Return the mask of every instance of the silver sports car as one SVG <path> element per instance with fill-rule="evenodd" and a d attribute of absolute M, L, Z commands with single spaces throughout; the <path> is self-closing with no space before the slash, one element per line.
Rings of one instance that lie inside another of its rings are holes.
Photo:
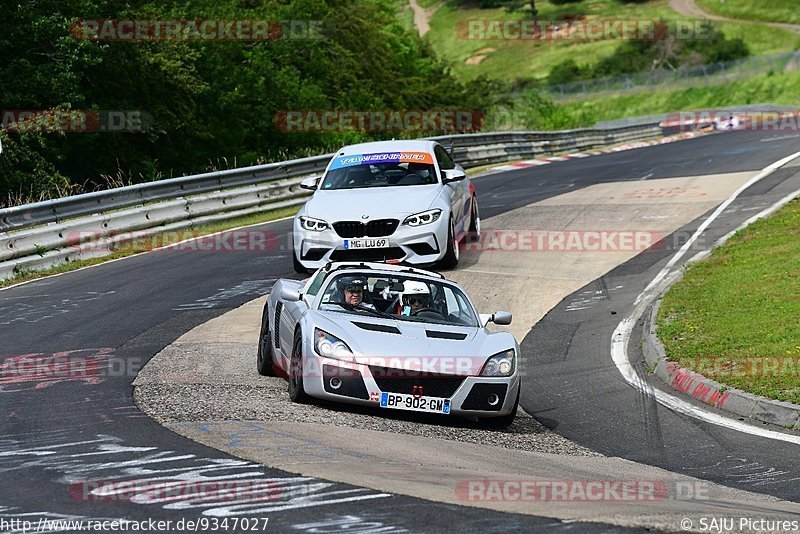
<path fill-rule="evenodd" d="M 332 261 L 394 261 L 417 265 L 437 263 L 444 267 L 453 267 L 459 262 L 459 243 L 470 233 L 477 237 L 480 231 L 480 219 L 475 189 L 465 172 L 438 142 L 426 140 L 399 140 L 365 143 L 343 147 L 332 159 L 322 179 L 310 178 L 303 181 L 300 187 L 316 191 L 295 216 L 293 228 L 293 261 L 295 270 L 301 272 L 316 269 Z"/>
<path fill-rule="evenodd" d="M 454 414 L 480 418 L 489 426 L 506 427 L 513 421 L 519 401 L 520 379 L 518 371 L 519 345 L 509 332 L 489 332 L 487 323 L 510 324 L 511 313 L 479 314 L 471 300 L 457 284 L 436 273 L 410 267 L 380 263 L 328 263 L 305 281 L 282 279 L 275 284 L 263 311 L 257 363 L 261 375 L 288 375 L 290 400 L 303 403 L 311 397 L 353 404 L 447 415 Z"/>

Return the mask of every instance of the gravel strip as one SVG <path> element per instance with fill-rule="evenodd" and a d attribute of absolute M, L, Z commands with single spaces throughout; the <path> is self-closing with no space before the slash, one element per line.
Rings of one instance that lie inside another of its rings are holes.
<path fill-rule="evenodd" d="M 458 417 L 446 417 L 398 411 L 390 411 L 318 401 L 310 405 L 299 405 L 289 401 L 285 379 L 260 377 L 252 370 L 260 385 L 231 384 L 230 376 L 225 377 L 225 384 L 203 383 L 166 383 L 152 382 L 136 386 L 134 392 L 136 403 L 143 412 L 162 424 L 181 422 L 205 422 L 229 420 L 265 422 L 270 421 L 304 422 L 405 434 L 478 444 L 498 446 L 510 449 L 577 456 L 603 456 L 578 445 L 549 430 L 521 410 L 512 426 L 505 431 L 481 429 L 477 422 Z"/>

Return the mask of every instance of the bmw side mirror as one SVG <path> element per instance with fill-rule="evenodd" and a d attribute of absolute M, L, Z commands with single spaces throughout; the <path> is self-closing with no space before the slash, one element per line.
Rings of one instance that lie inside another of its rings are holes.
<path fill-rule="evenodd" d="M 467 177 L 464 171 L 457 169 L 448 169 L 443 171 L 443 183 L 447 183 L 464 180 Z"/>
<path fill-rule="evenodd" d="M 303 179 L 300 183 L 300 188 L 308 190 L 315 191 L 317 188 L 318 177 L 310 177 Z"/>
<path fill-rule="evenodd" d="M 298 302 L 301 298 L 301 294 L 299 290 L 291 287 L 283 286 L 280 295 L 283 300 L 293 302 Z"/>

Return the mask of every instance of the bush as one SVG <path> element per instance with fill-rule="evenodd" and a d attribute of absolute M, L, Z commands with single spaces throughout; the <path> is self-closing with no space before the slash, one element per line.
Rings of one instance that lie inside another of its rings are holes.
<path fill-rule="evenodd" d="M 449 65 L 437 58 L 430 47 L 395 17 L 400 0 L 287 0 L 279 2 L 232 0 L 201 0 L 166 2 L 143 0 L 39 0 L 32 2 L 11 2 L 0 20 L 0 101 L 6 109 L 140 110 L 153 117 L 151 128 L 144 133 L 3 133 L 4 152 L 0 157 L 0 202 L 8 198 L 36 200 L 77 190 L 85 183 L 88 190 L 107 185 L 102 176 L 121 176 L 135 182 L 205 171 L 211 162 L 228 161 L 232 167 L 328 151 L 347 143 L 385 137 L 383 133 L 345 132 L 286 133 L 273 126 L 273 117 L 282 110 L 346 109 L 351 110 L 394 109 L 486 109 L 486 95 L 496 93 L 481 81 L 462 83 L 451 74 Z M 316 20 L 326 24 L 320 39 L 281 39 L 265 42 L 230 41 L 226 42 L 102 42 L 74 39 L 69 31 L 73 19 L 135 19 Z"/>
<path fill-rule="evenodd" d="M 588 69 L 582 68 L 572 59 L 567 59 L 552 68 L 548 76 L 548 83 L 551 85 L 557 85 L 569 83 L 577 80 L 584 79 L 588 73 Z"/>
<path fill-rule="evenodd" d="M 592 77 L 613 76 L 659 69 L 673 70 L 698 64 L 711 64 L 724 61 L 730 61 L 747 57 L 750 52 L 745 43 L 740 39 L 727 39 L 724 34 L 710 22 L 705 22 L 687 35 L 682 32 L 679 37 L 676 28 L 661 20 L 655 27 L 655 39 L 646 41 L 627 41 L 618 46 L 612 55 L 600 61 L 592 70 Z"/>

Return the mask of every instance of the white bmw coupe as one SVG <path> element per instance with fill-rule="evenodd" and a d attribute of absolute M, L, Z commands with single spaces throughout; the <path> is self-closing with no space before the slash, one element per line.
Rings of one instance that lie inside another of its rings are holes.
<path fill-rule="evenodd" d="M 330 162 L 322 178 L 310 178 L 303 181 L 301 187 L 315 191 L 313 195 L 299 211 L 294 220 L 293 235 L 293 261 L 295 270 L 302 273 L 314 270 L 332 261 L 384 261 L 417 265 L 436 264 L 441 267 L 455 267 L 459 260 L 459 244 L 470 232 L 476 239 L 480 231 L 480 216 L 474 187 L 462 167 L 455 163 L 443 146 L 432 140 L 402 140 L 365 143 L 343 147 Z"/>

